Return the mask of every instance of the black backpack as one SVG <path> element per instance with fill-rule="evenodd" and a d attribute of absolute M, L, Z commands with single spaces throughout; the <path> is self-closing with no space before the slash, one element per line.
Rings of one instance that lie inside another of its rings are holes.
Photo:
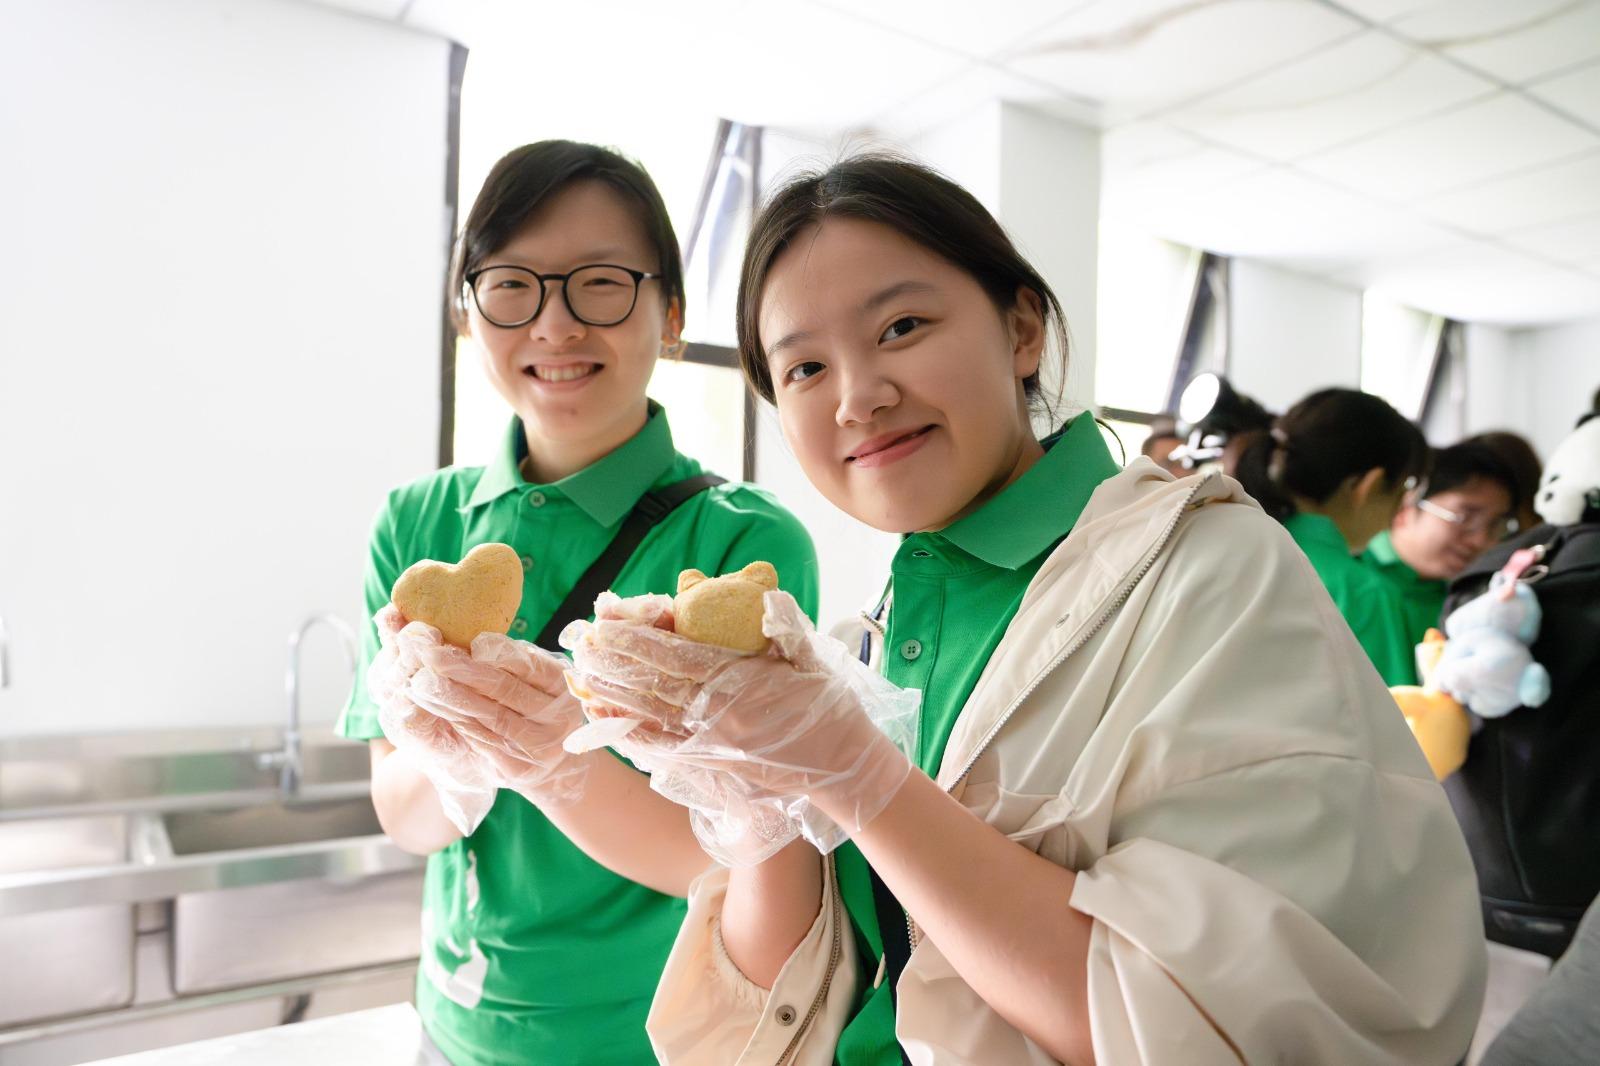
<path fill-rule="evenodd" d="M 1542 707 L 1521 707 L 1498 719 L 1476 719 L 1465 765 L 1443 783 L 1470 849 L 1477 872 L 1488 939 L 1554 957 L 1565 951 L 1587 906 L 1600 892 L 1600 522 L 1569 526 L 1543 525 L 1489 550 L 1450 583 L 1444 616 L 1487 589 L 1490 579 L 1517 549 L 1544 546 L 1541 570 L 1529 570 L 1544 615 L 1539 636 L 1530 650 L 1550 673 L 1552 695 Z"/>

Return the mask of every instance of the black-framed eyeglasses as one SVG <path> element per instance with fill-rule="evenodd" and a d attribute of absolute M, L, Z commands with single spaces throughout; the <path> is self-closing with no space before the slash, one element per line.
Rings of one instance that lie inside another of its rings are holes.
<path fill-rule="evenodd" d="M 491 324 L 504 328 L 515 328 L 527 325 L 536 319 L 546 304 L 548 282 L 560 281 L 563 300 L 575 319 L 591 326 L 613 326 L 627 319 L 636 305 L 639 285 L 644 280 L 659 279 L 662 275 L 637 270 L 614 264 L 587 264 L 564 273 L 541 274 L 523 267 L 509 265 L 491 265 L 468 272 L 465 279 L 480 313 Z"/>

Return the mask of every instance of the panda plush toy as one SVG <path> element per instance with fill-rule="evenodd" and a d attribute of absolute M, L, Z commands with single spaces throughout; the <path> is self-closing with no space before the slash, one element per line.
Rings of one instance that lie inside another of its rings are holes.
<path fill-rule="evenodd" d="M 1576 428 L 1551 455 L 1543 473 L 1534 507 L 1539 515 L 1552 525 L 1563 526 L 1600 521 L 1600 412 L 1594 412 L 1581 419 Z"/>

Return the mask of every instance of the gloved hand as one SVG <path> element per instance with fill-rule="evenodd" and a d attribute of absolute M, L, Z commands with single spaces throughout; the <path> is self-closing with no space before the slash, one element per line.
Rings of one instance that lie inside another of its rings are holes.
<path fill-rule="evenodd" d="M 369 693 L 379 708 L 379 723 L 386 738 L 399 751 L 408 754 L 433 785 L 447 819 L 466 836 L 472 834 L 494 803 L 496 789 L 490 770 L 454 725 L 416 706 L 409 692 L 410 680 L 422 666 L 412 650 L 399 645 L 399 634 L 408 623 L 391 604 L 374 616 L 382 647 L 366 674 Z M 411 623 L 423 629 L 424 623 Z"/>
<path fill-rule="evenodd" d="M 773 647 L 757 657 L 691 641 L 657 625 L 598 616 L 596 623 L 573 623 L 561 637 L 574 654 L 574 667 L 567 677 L 596 730 L 606 729 L 606 741 L 652 774 L 652 788 L 690 808 L 695 832 L 710 855 L 731 865 L 746 865 L 772 854 L 799 833 L 827 852 L 881 812 L 912 770 L 903 750 L 914 746 L 919 694 L 898 689 L 864 665 L 842 643 L 817 633 L 790 595 L 776 591 L 766 595 L 763 628 Z M 582 730 L 568 744 L 582 746 Z"/>
<path fill-rule="evenodd" d="M 547 806 L 575 801 L 581 793 L 586 763 L 563 750 L 562 739 L 584 721 L 577 700 L 567 691 L 563 678 L 567 661 L 532 645 L 497 634 L 479 634 L 469 652 L 443 642 L 436 628 L 415 622 L 394 628 L 404 620 L 391 607 L 380 613 L 379 624 L 387 648 L 394 647 L 394 664 L 383 682 L 400 696 L 390 701 L 414 712 L 401 719 L 411 731 L 449 740 L 431 745 L 430 757 L 419 760 L 441 793 L 471 794 L 470 804 L 455 800 L 474 828 L 492 805 L 496 788 L 510 788 L 536 804 Z M 435 720 L 431 723 L 417 720 L 416 714 Z M 470 758 L 457 758 L 462 747 Z"/>

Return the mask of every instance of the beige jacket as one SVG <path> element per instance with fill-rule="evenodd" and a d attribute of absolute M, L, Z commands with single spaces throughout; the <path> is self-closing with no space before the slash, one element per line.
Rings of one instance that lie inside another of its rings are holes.
<path fill-rule="evenodd" d="M 1019 844 L 1080 873 L 1068 905 L 1095 919 L 1088 962 L 1092 1039 L 1100 1066 L 1216 1063 L 1455 1064 L 1465 1052 L 1481 1006 L 1486 958 L 1473 870 L 1450 808 L 1383 685 L 1297 546 L 1229 478 L 1172 479 L 1142 459 L 1098 487 L 1073 531 L 1043 565 L 953 729 L 937 779 L 964 805 Z M 699 878 L 647 1023 L 660 1060 L 670 1064 L 828 1064 L 856 993 L 858 962 L 830 866 L 821 914 L 768 993 L 744 979 L 723 952 L 717 922 L 728 875 L 719 867 Z M 914 1064 L 1005 1066 L 1055 1061 L 983 1002 L 927 938 L 919 940 L 898 985 L 897 1036 Z"/>

